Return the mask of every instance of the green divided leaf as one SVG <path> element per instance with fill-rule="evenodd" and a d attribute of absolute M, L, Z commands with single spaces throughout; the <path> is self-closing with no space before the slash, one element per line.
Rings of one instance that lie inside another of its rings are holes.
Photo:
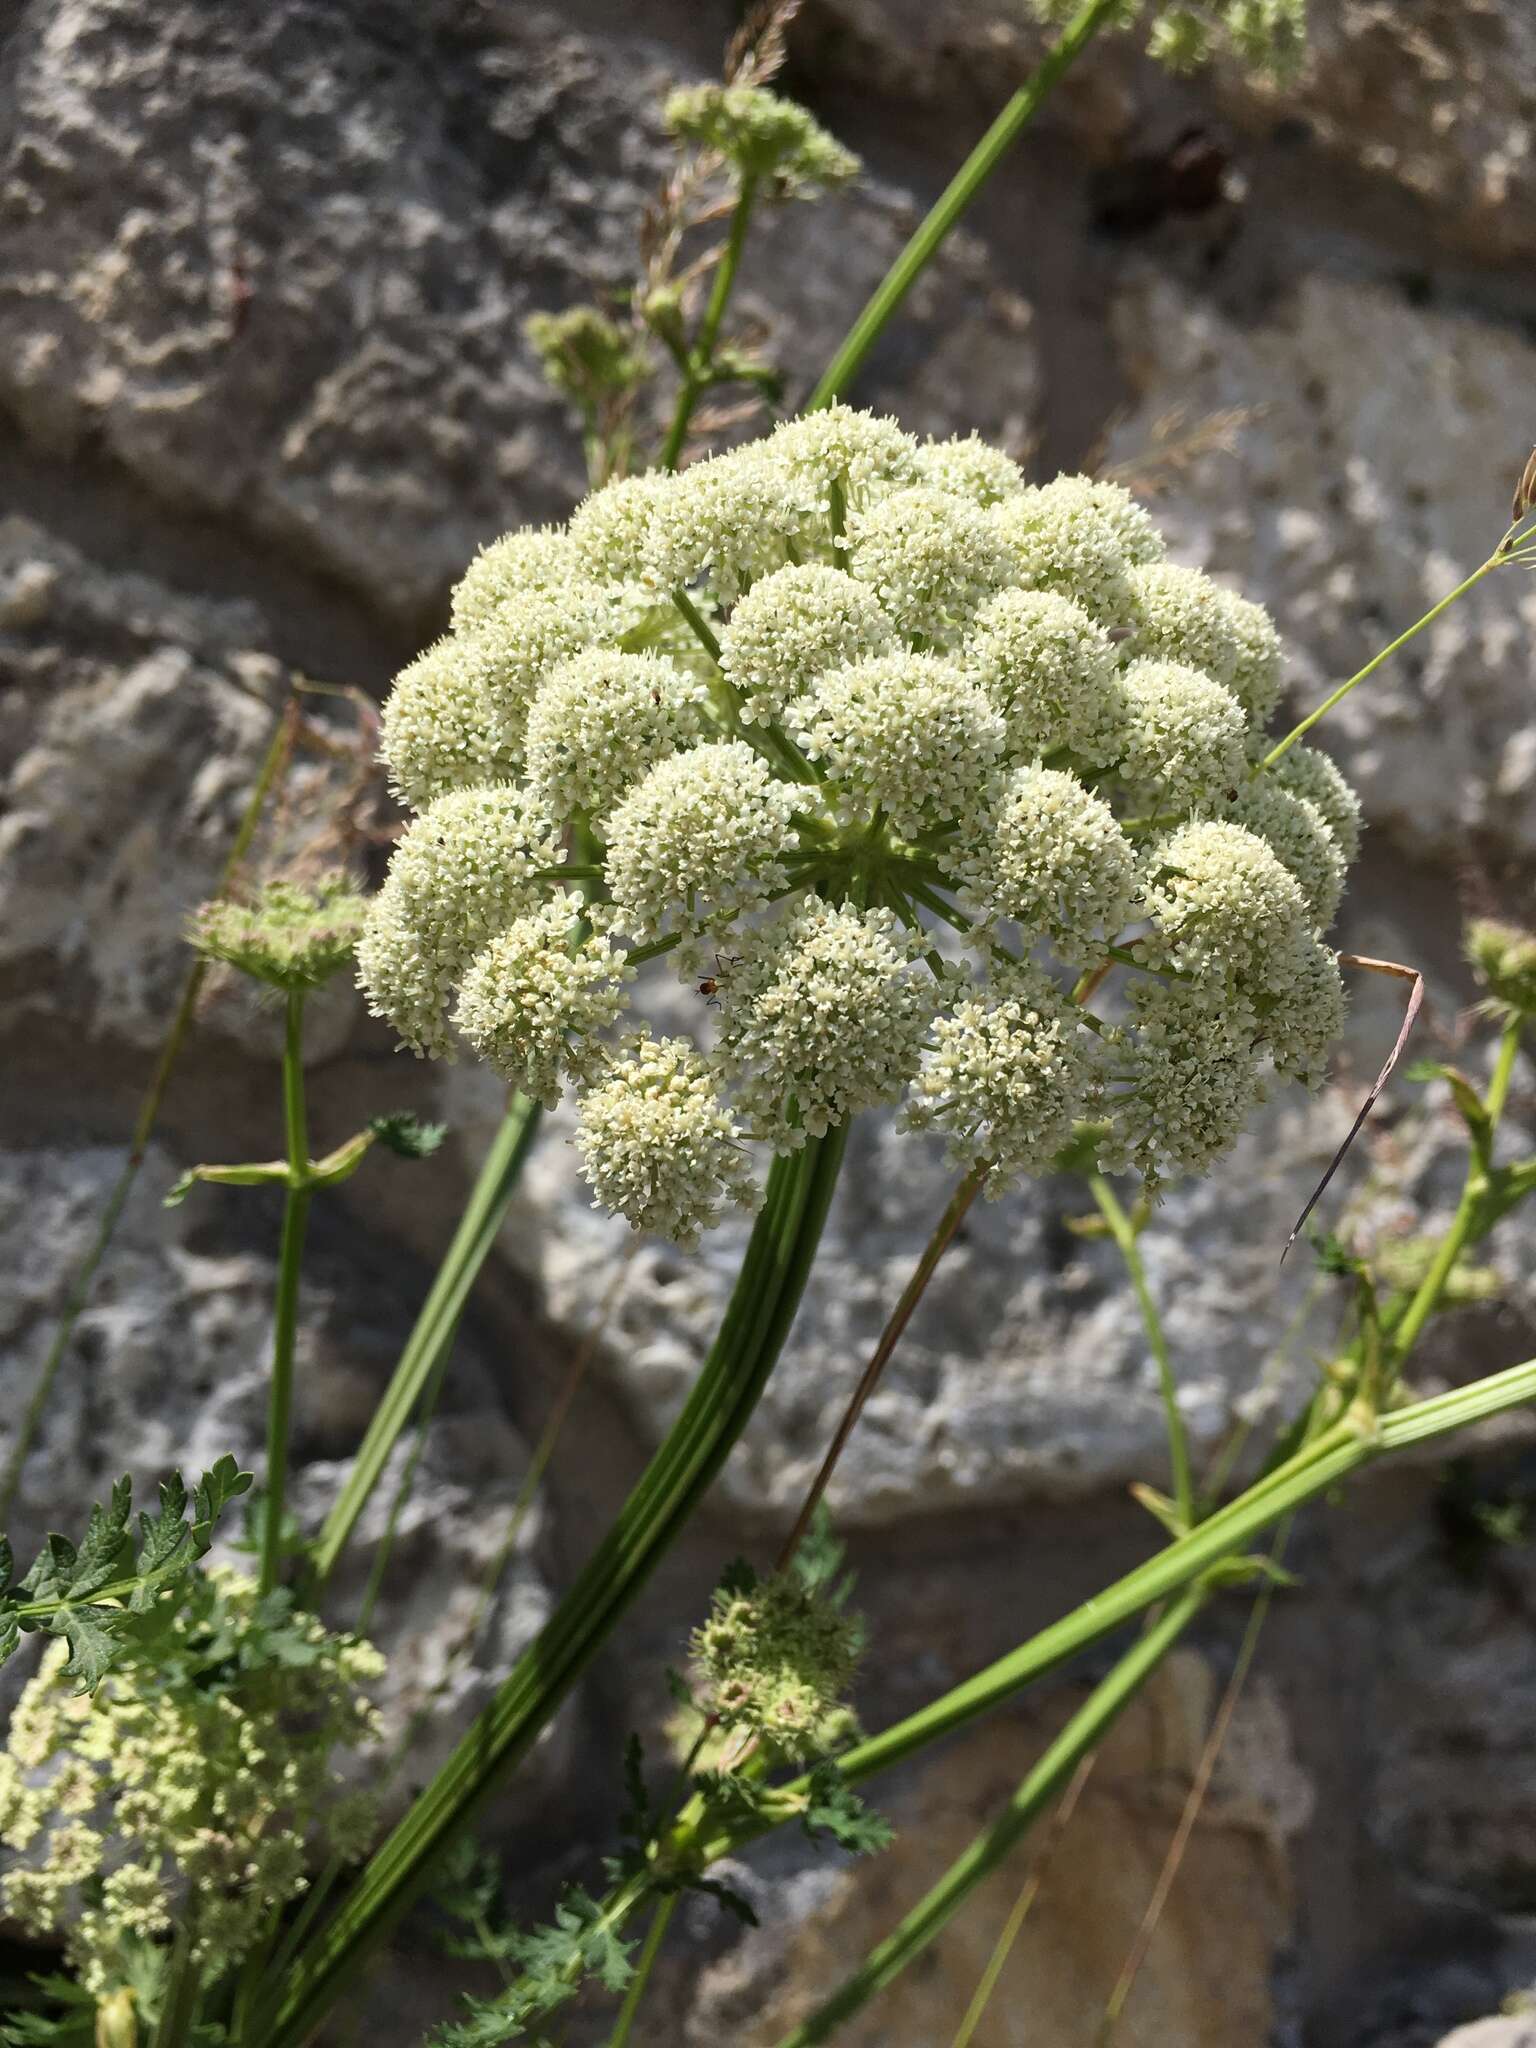
<path fill-rule="evenodd" d="M 856 1855 L 875 1853 L 887 1847 L 894 1838 L 894 1830 L 883 1816 L 866 1807 L 851 1789 L 835 1762 L 825 1760 L 810 1773 L 807 1805 L 802 1824 L 808 1836 L 828 1835 L 841 1847 Z"/>
<path fill-rule="evenodd" d="M 14 1562 L 9 1542 L 0 1536 L 0 1664 L 16 1651 L 22 1634 L 40 1629 L 65 1640 L 69 1653 L 63 1674 L 76 1680 L 79 1692 L 90 1692 L 143 1633 L 133 1618 L 149 1614 L 162 1592 L 184 1578 L 210 1546 L 217 1520 L 229 1502 L 249 1487 L 252 1479 L 227 1455 L 201 1480 L 191 1500 L 192 1520 L 187 1522 L 188 1495 L 178 1474 L 159 1486 L 159 1513 L 139 1516 L 137 1549 L 130 1528 L 132 1513 L 131 1481 L 125 1477 L 114 1485 L 108 1503 L 94 1505 L 80 1548 L 59 1532 L 50 1532 L 27 1574 L 13 1584 Z"/>

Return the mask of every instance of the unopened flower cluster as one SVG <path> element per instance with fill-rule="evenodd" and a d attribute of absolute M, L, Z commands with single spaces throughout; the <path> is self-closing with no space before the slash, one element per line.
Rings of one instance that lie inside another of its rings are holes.
<path fill-rule="evenodd" d="M 1242 63 L 1284 78 L 1297 70 L 1305 50 L 1308 0 L 1113 0 L 1106 27 L 1145 30 L 1149 53 L 1173 71 L 1187 71 L 1203 64 L 1226 45 Z M 1065 25 L 1078 14 L 1080 0 L 1028 0 L 1033 13 L 1051 24 Z"/>
<path fill-rule="evenodd" d="M 0 1884 L 0 1910 L 39 1936 L 64 1936 L 71 1967 L 85 1991 L 103 2000 L 132 1978 L 135 1952 L 185 1927 L 193 1966 L 211 1978 L 240 1962 L 280 1908 L 304 1889 L 312 1852 L 354 1855 L 366 1844 L 372 1803 L 344 1789 L 334 1770 L 334 1753 L 376 1739 L 376 1716 L 358 1688 L 379 1676 L 384 1662 L 370 1644 L 327 1633 L 316 1619 L 258 1599 L 252 1581 L 215 1569 L 144 1665 L 123 1663 L 90 1695 L 79 1695 L 61 1675 L 67 1646 L 52 1642 L 18 1704 L 0 1762 L 0 1841 L 14 1854 Z"/>
<path fill-rule="evenodd" d="M 679 474 L 640 474 L 594 492 L 564 528 L 513 533 L 482 552 L 455 593 L 452 632 L 402 673 L 385 710 L 383 749 L 398 795 L 414 808 L 358 952 L 373 1009 L 419 1054 L 444 1055 L 463 1039 L 513 1084 L 550 1103 L 574 1088 L 585 1169 L 599 1202 L 683 1243 L 756 1193 L 755 1145 L 786 1152 L 873 1105 L 903 1102 L 908 1123 L 944 1135 L 957 1162 L 990 1165 L 989 1190 L 1046 1167 L 1080 1124 L 1098 1124 L 1100 1161 L 1155 1177 L 1202 1168 L 1235 1139 L 1270 1075 L 1316 1079 L 1342 1016 L 1338 964 L 1324 941 L 1358 837 L 1357 802 L 1327 756 L 1299 745 L 1261 769 L 1281 676 L 1281 643 L 1262 608 L 1170 561 L 1148 514 L 1120 487 L 1073 476 L 1031 485 L 1010 458 L 973 437 L 921 444 L 891 421 L 833 407 Z M 663 1032 L 633 1008 L 638 970 L 680 977 L 688 1034 Z"/>
<path fill-rule="evenodd" d="M 728 1736 L 751 1734 L 783 1761 L 827 1754 L 853 1733 L 854 1721 L 846 1703 L 863 1641 L 863 1623 L 793 1573 L 783 1573 L 746 1587 L 726 1586 L 715 1593 L 709 1617 L 694 1633 L 691 1646 L 704 1686 L 704 1699 L 712 1724 Z"/>
<path fill-rule="evenodd" d="M 323 874 L 309 884 L 284 878 L 268 879 L 247 902 L 224 897 L 203 904 L 195 914 L 189 933 L 190 942 L 204 957 L 229 966 L 259 982 L 291 994 L 320 988 L 351 961 L 365 919 L 366 901 L 339 870 Z"/>

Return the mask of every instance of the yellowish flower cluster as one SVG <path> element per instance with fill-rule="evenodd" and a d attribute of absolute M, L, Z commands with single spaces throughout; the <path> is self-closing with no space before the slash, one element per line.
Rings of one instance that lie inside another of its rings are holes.
<path fill-rule="evenodd" d="M 336 1773 L 336 1754 L 376 1740 L 376 1715 L 359 1688 L 380 1676 L 384 1660 L 365 1641 L 329 1633 L 280 1594 L 260 1600 L 252 1581 L 215 1568 L 144 1659 L 124 1659 L 92 1694 L 80 1695 L 61 1677 L 67 1647 L 54 1641 L 20 1698 L 0 1761 L 0 1841 L 14 1854 L 0 1882 L 0 1909 L 39 1935 L 63 1934 L 71 1967 L 85 1991 L 102 2000 L 131 1979 L 133 1950 L 181 1925 L 189 1932 L 193 1964 L 212 1979 L 239 1963 L 280 1908 L 304 1888 L 311 1851 L 357 1854 L 371 1826 L 371 1802 L 347 1791 Z"/>

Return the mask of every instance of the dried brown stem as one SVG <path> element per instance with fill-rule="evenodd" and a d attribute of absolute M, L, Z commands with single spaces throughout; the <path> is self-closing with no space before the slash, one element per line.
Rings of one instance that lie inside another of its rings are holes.
<path fill-rule="evenodd" d="M 1384 974 L 1411 981 L 1413 985 L 1400 1031 L 1350 1129 L 1307 1202 L 1289 1236 L 1282 1254 L 1282 1263 L 1336 1172 L 1354 1143 L 1399 1059 L 1422 1006 L 1425 989 L 1424 977 L 1419 970 L 1401 964 L 1353 954 L 1339 954 L 1340 965 Z"/>
<path fill-rule="evenodd" d="M 974 1167 L 958 1185 L 889 1318 L 841 1420 L 779 1558 L 777 1569 L 786 1571 L 803 1539 L 843 1452 L 865 1406 L 918 1305 L 937 1266 L 987 1177 L 989 1166 L 985 1161 Z"/>

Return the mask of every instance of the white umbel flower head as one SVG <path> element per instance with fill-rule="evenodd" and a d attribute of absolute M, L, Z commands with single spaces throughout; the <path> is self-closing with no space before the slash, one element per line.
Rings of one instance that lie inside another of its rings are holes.
<path fill-rule="evenodd" d="M 1152 801 L 1160 812 L 1174 813 L 1231 799 L 1246 773 L 1246 719 L 1235 697 L 1208 674 L 1170 662 L 1134 661 L 1123 673 L 1125 720 L 1118 768 L 1125 781 Z"/>
<path fill-rule="evenodd" d="M 619 926 L 636 937 L 658 937 L 674 911 L 685 928 L 758 903 L 785 880 L 779 860 L 791 843 L 791 823 L 799 798 L 795 786 L 778 781 L 751 746 L 741 741 L 708 743 L 660 762 L 616 807 L 605 822 L 608 878 Z"/>
<path fill-rule="evenodd" d="M 1222 594 L 1234 654 L 1228 685 L 1243 706 L 1253 727 L 1260 730 L 1272 715 L 1280 697 L 1284 661 L 1282 640 L 1271 616 L 1264 607 L 1225 589 Z"/>
<path fill-rule="evenodd" d="M 753 1128 L 780 1149 L 793 1149 L 806 1134 L 819 1135 L 867 1107 L 896 1099 L 917 1066 L 934 999 L 926 968 L 914 963 L 910 941 L 889 911 L 860 909 L 812 898 L 760 932 L 745 936 L 722 989 L 721 1059 L 738 1080 L 738 1097 Z"/>
<path fill-rule="evenodd" d="M 1329 1051 L 1341 1035 L 1347 1002 L 1337 954 L 1313 934 L 1298 934 L 1292 947 L 1272 964 L 1269 991 L 1257 1000 L 1260 1041 L 1279 1075 L 1315 1089 L 1325 1076 Z"/>
<path fill-rule="evenodd" d="M 1008 551 L 982 510 L 953 493 L 916 486 L 881 498 L 867 511 L 854 515 L 849 521 L 849 570 L 874 591 L 885 611 L 903 633 L 946 644 L 962 630 L 991 595 L 1014 580 Z"/>
<path fill-rule="evenodd" d="M 652 515 L 648 570 L 659 589 L 685 589 L 702 579 L 716 600 L 728 606 L 758 578 L 784 565 L 796 506 L 780 471 L 754 443 L 707 461 L 698 462 L 669 480 Z"/>
<path fill-rule="evenodd" d="M 545 527 L 511 532 L 481 550 L 451 595 L 451 614 L 454 627 L 463 632 L 494 622 L 503 605 L 516 605 L 528 592 L 559 593 L 581 579 L 579 556 L 568 534 L 561 529 Z"/>
<path fill-rule="evenodd" d="M 597 1205 L 624 1215 L 634 1228 L 656 1232 L 686 1246 L 718 1221 L 728 1206 L 752 1208 L 758 1197 L 737 1130 L 702 1056 L 687 1041 L 643 1036 L 627 1047 L 604 1080 L 582 1095 L 576 1141 Z"/>
<path fill-rule="evenodd" d="M 1080 606 L 1052 591 L 1007 589 L 982 610 L 965 648 L 967 665 L 1005 716 L 1009 754 L 1022 761 L 1065 749 L 1089 765 L 1102 766 L 1116 759 L 1123 743 L 1126 703 L 1114 643 Z"/>
<path fill-rule="evenodd" d="M 1212 981 L 1225 977 L 1233 986 L 1250 990 L 1269 986 L 1276 970 L 1310 929 L 1305 898 L 1299 885 L 1266 841 L 1237 823 L 1211 819 L 1187 824 L 1159 839 L 1147 855 L 1143 886 L 1143 902 L 1157 929 L 1136 945 L 1152 963 Z"/>
<path fill-rule="evenodd" d="M 573 513 L 569 526 L 569 540 L 581 572 L 590 578 L 640 586 L 652 592 L 667 592 L 672 586 L 663 578 L 666 565 L 660 528 L 674 480 L 663 473 L 649 472 L 612 481 L 591 493 Z"/>
<path fill-rule="evenodd" d="M 1235 657 L 1222 612 L 1220 587 L 1200 570 L 1164 561 L 1148 564 L 1131 571 L 1132 613 L 1125 648 L 1128 659 L 1148 659 L 1201 669 L 1224 684 L 1230 683 Z"/>
<path fill-rule="evenodd" d="M 993 1168 L 987 1192 L 999 1195 L 1014 1175 L 1043 1172 L 1070 1137 L 1074 1120 L 1082 1111 L 1092 1068 L 1080 1016 L 1048 974 L 1028 961 L 996 965 L 987 988 L 965 994 L 935 1022 L 934 1041 L 911 1088 L 904 1120 L 911 1129 L 933 1128 L 948 1136 L 951 1162 L 966 1169 L 986 1160 Z"/>
<path fill-rule="evenodd" d="M 1359 855 L 1363 815 L 1359 798 L 1330 756 L 1303 743 L 1291 746 L 1272 767 L 1265 770 L 1263 778 L 1316 806 L 1334 835 L 1347 866 L 1352 865 Z"/>
<path fill-rule="evenodd" d="M 545 681 L 530 709 L 525 741 L 528 784 L 553 816 L 601 817 L 657 762 L 702 738 L 706 692 L 702 684 L 662 655 L 592 649 L 557 666 Z"/>
<path fill-rule="evenodd" d="M 1064 959 L 1080 964 L 1100 958 L 1131 916 L 1137 877 L 1136 857 L 1108 804 L 1067 771 L 1034 766 L 1015 771 L 1004 787 L 987 831 L 958 871 L 967 901 L 985 923 L 1005 920 L 1018 924 L 1029 937 L 1048 936 Z"/>
<path fill-rule="evenodd" d="M 813 535 L 823 534 L 828 541 L 848 513 L 855 512 L 890 490 L 918 482 L 918 442 L 894 421 L 836 404 L 780 425 L 762 446 L 763 458 L 772 463 L 783 480 L 788 496 Z"/>
<path fill-rule="evenodd" d="M 985 694 L 956 663 L 928 653 L 901 653 L 875 657 L 823 674 L 811 693 L 789 709 L 788 724 L 808 758 L 822 764 L 837 787 L 850 820 L 883 809 L 898 831 L 910 838 L 949 820 L 973 817 L 986 802 L 1005 743 L 1004 721 Z"/>
<path fill-rule="evenodd" d="M 546 673 L 558 662 L 598 639 L 612 618 L 604 597 L 590 586 L 574 582 L 557 594 L 532 590 L 503 604 L 493 625 L 445 637 L 407 667 L 397 679 L 382 716 L 380 752 L 395 792 L 403 801 L 419 807 L 447 791 L 507 778 L 519 772 L 528 705 Z"/>
<path fill-rule="evenodd" d="M 894 638 L 894 628 L 870 589 L 842 571 L 819 563 L 788 565 L 764 577 L 740 600 L 720 638 L 722 668 L 741 698 L 746 722 L 772 722 L 825 671 L 885 650 Z"/>
<path fill-rule="evenodd" d="M 1104 1168 L 1134 1167 L 1154 1182 L 1167 1175 L 1200 1172 L 1233 1144 L 1263 1096 L 1262 1060 L 1254 1049 L 1254 1016 L 1223 987 L 1140 981 L 1130 991 L 1134 1027 L 1105 1050 L 1121 1092 L 1110 1094 L 1112 1136 L 1099 1155 Z"/>
<path fill-rule="evenodd" d="M 1065 475 L 1000 502 L 989 515 L 1015 563 L 1015 581 L 1029 588 L 1054 590 L 1078 603 L 1103 625 L 1119 625 L 1127 619 L 1133 606 L 1129 574 L 1134 568 L 1161 559 L 1164 547 L 1148 514 L 1120 486 Z"/>
<path fill-rule="evenodd" d="M 408 828 L 396 848 L 385 887 L 373 901 L 357 954 L 359 981 L 373 1014 L 392 1022 L 405 1044 L 420 1055 L 442 1055 L 452 1049 L 447 1013 L 455 985 L 468 962 L 500 929 L 535 906 L 540 894 L 539 871 L 553 869 L 563 858 L 557 835 L 544 812 L 525 790 L 507 784 L 453 792 L 439 799 Z"/>
<path fill-rule="evenodd" d="M 551 1109 L 557 1105 L 566 1074 L 589 1075 L 597 1052 L 596 1037 L 616 1023 L 624 1007 L 623 982 L 634 975 L 602 936 L 576 937 L 573 929 L 585 910 L 581 897 L 564 891 L 506 927 L 473 960 L 463 978 L 455 1021 L 464 1038 L 511 1084 Z"/>
<path fill-rule="evenodd" d="M 1170 662 L 1204 671 L 1231 691 L 1243 707 L 1251 723 L 1262 724 L 1272 712 L 1279 690 L 1281 653 L 1278 635 L 1265 610 L 1224 589 L 1198 570 L 1159 561 L 1131 571 L 1132 617 L 1123 653 L 1126 658 Z"/>
<path fill-rule="evenodd" d="M 1333 832 L 1317 804 L 1278 785 L 1266 775 L 1244 784 L 1226 816 L 1264 839 L 1298 882 L 1307 905 L 1310 922 L 1321 931 L 1332 923 L 1341 899 L 1347 871 L 1344 855 Z"/>
<path fill-rule="evenodd" d="M 392 792 L 403 802 L 421 806 L 447 790 L 514 776 L 520 768 L 523 707 L 515 697 L 507 698 L 498 686 L 498 668 L 476 636 L 448 636 L 433 645 L 398 674 L 381 718 L 381 757 L 387 766 Z"/>
<path fill-rule="evenodd" d="M 962 1157 L 990 1159 L 992 1186 L 1046 1165 L 1081 1102 L 1108 1126 L 1103 1153 L 1160 1173 L 1203 1164 L 1229 1140 L 1266 1074 L 1315 1078 L 1340 1015 L 1337 962 L 1320 941 L 1358 837 L 1359 805 L 1327 757 L 1294 747 L 1269 771 L 1261 729 L 1280 687 L 1280 641 L 1266 613 L 1195 571 L 1170 566 L 1148 512 L 1119 486 L 1075 476 L 1032 487 L 1015 462 L 973 435 L 919 443 L 893 422 L 834 405 L 721 456 L 604 485 L 559 529 L 509 535 L 483 551 L 454 594 L 454 632 L 403 674 L 385 712 L 384 748 L 398 793 L 426 810 L 401 841 L 357 954 L 369 1001 L 418 1052 L 445 1053 L 463 1036 L 509 1080 L 551 1102 L 565 1084 L 586 1091 L 595 1182 L 636 1220 L 687 1233 L 747 1188 L 737 1131 L 784 1151 L 868 1106 L 910 1096 L 911 1122 L 943 1130 Z M 767 98 L 710 90 L 678 104 L 689 132 L 750 153 L 799 149 L 811 130 Z M 614 1041 L 631 1044 L 644 994 L 630 972 L 659 955 L 657 973 L 691 983 L 716 1049 L 705 1062 L 649 1037 L 612 1073 Z M 1113 978 L 1095 1034 L 1063 994 L 1077 969 L 1084 1006 Z M 661 1156 L 691 1126 L 696 1160 Z"/>
<path fill-rule="evenodd" d="M 1021 494 L 1028 486 L 1020 464 L 973 432 L 970 436 L 928 440 L 916 455 L 919 482 L 985 507 Z"/>

